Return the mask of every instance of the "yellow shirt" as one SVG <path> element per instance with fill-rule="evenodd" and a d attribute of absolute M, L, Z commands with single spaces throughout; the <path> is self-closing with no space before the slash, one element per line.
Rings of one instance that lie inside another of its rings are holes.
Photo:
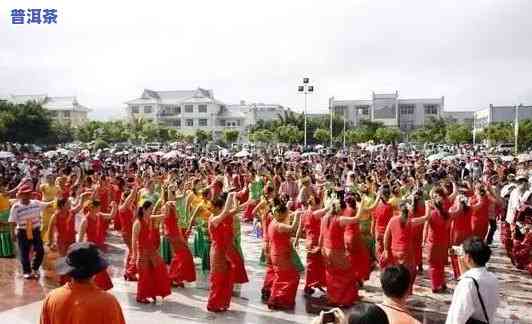
<path fill-rule="evenodd" d="M 44 201 L 48 202 L 56 199 L 59 191 L 59 188 L 56 186 L 54 185 L 44 184 L 40 186 L 40 189 L 43 194 L 43 201 Z"/>
<path fill-rule="evenodd" d="M 0 213 L 6 211 L 8 211 L 10 208 L 10 202 L 8 197 L 1 193 L 0 194 Z"/>
<path fill-rule="evenodd" d="M 388 203 L 392 206 L 394 210 L 398 210 L 400 205 L 401 199 L 400 197 L 392 196 L 388 201 Z"/>

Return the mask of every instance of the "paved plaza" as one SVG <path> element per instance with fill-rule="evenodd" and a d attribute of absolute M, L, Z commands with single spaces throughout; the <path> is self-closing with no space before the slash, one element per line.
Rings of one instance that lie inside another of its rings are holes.
<path fill-rule="evenodd" d="M 243 246 L 250 282 L 235 289 L 230 311 L 223 314 L 212 314 L 205 310 L 208 288 L 207 277 L 199 272 L 199 281 L 184 288 L 174 288 L 172 295 L 154 305 L 142 305 L 135 302 L 136 283 L 124 281 L 121 276 L 124 246 L 113 232 L 109 237 L 109 247 L 108 256 L 112 265 L 110 269 L 113 279 L 114 287 L 111 291 L 119 300 L 124 311 L 126 322 L 132 324 L 156 323 L 160 324 L 177 323 L 309 323 L 315 315 L 306 312 L 316 312 L 321 302 L 318 298 L 309 302 L 302 297 L 302 285 L 300 288 L 295 311 L 291 312 L 270 311 L 260 300 L 260 291 L 264 270 L 259 264 L 261 241 L 250 235 L 251 225 L 243 225 Z M 17 259 L 0 259 L 0 324 L 15 324 L 38 323 L 42 300 L 47 292 L 55 287 L 51 281 L 43 277 L 39 282 L 22 280 Z M 490 263 L 490 270 L 496 273 L 501 283 L 501 304 L 498 311 L 498 323 L 532 323 L 532 279 L 527 273 L 514 269 L 497 245 Z M 452 292 L 455 282 L 450 282 L 451 291 L 447 294 L 434 295 L 431 291 L 426 271 L 416 279 L 415 294 L 409 301 L 412 310 L 423 323 L 443 323 L 451 300 Z M 374 271 L 370 280 L 360 292 L 363 302 L 379 302 L 381 297 L 378 279 L 378 272 Z M 362 304 L 349 310 L 354 312 L 365 304 Z"/>

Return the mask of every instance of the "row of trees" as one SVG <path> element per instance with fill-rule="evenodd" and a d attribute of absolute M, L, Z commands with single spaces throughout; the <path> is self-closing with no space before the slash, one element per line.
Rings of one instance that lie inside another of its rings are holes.
<path fill-rule="evenodd" d="M 24 104 L 16 104 L 0 101 L 0 142 L 9 142 L 25 144 L 53 144 L 66 143 L 74 141 L 89 142 L 95 141 L 98 147 L 104 147 L 111 143 L 124 142 L 143 143 L 155 141 L 168 142 L 178 141 L 183 142 L 205 144 L 213 140 L 211 132 L 198 129 L 193 135 L 182 133 L 172 128 L 166 127 L 141 119 L 129 123 L 122 121 L 91 121 L 80 127 L 74 128 L 69 125 L 54 122 L 49 113 L 38 104 L 31 102 Z M 226 145 L 236 142 L 241 134 L 236 130 L 226 129 L 222 135 L 222 140 Z"/>

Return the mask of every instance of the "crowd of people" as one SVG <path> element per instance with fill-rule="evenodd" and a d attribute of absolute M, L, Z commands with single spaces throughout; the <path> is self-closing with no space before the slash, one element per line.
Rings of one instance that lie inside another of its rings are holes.
<path fill-rule="evenodd" d="M 1 252 L 5 257 L 14 253 L 13 242 L 17 242 L 23 277 L 29 280 L 39 277 L 41 264 L 46 253 L 56 253 L 64 260 L 72 259 L 68 249 L 85 242 L 84 250 L 106 252 L 106 240 L 110 231 L 118 231 L 127 248 L 123 269 L 123 279 L 137 282 L 137 303 L 149 303 L 172 294 L 172 286 L 181 287 L 196 280 L 197 271 L 209 272 L 209 295 L 206 309 L 212 312 L 223 312 L 229 309 L 234 285 L 249 282 L 241 246 L 241 222 L 250 222 L 263 245 L 261 259 L 266 271 L 260 295 L 269 309 L 289 310 L 294 308 L 300 280 L 304 278 L 303 294 L 307 297 L 324 292 L 328 305 L 345 308 L 359 302 L 359 291 L 373 272 L 391 268 L 389 276 L 407 278 L 408 284 L 403 296 L 412 294 L 417 274 L 429 270 L 433 294 L 448 292 L 446 266 L 454 271 L 456 280 L 465 271 L 458 247 L 467 242 L 479 240 L 488 246 L 493 243 L 496 231 L 500 231 L 500 240 L 513 264 L 532 275 L 532 191 L 528 191 L 529 171 L 528 161 L 504 161 L 480 152 L 450 159 L 428 161 L 421 152 L 405 151 L 389 146 L 376 151 L 356 149 L 348 153 L 326 154 L 281 154 L 267 151 L 247 157 L 224 156 L 217 154 L 177 154 L 167 160 L 156 154 L 121 154 L 101 153 L 98 159 L 82 153 L 67 157 L 19 156 L 17 160 L 0 160 L 0 228 Z M 103 266 L 87 270 L 95 286 L 103 290 L 110 290 L 114 284 Z M 70 261 L 70 271 L 58 271 L 60 284 L 77 286 L 74 261 Z M 305 244 L 306 258 L 299 257 L 297 248 L 301 241 Z M 493 301 L 486 316 L 492 321 L 497 303 Z M 389 318 L 394 316 L 393 306 L 382 308 Z M 194 262 L 194 256 L 202 260 L 199 269 Z"/>

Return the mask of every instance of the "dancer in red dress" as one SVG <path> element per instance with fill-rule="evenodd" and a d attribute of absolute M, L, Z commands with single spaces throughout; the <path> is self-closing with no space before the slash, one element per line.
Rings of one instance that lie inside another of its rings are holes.
<path fill-rule="evenodd" d="M 81 195 L 80 203 L 72 208 L 69 201 L 70 200 L 63 198 L 59 198 L 57 201 L 57 209 L 50 219 L 47 244 L 51 250 L 57 249 L 57 251 L 61 257 L 65 257 L 69 246 L 76 241 L 75 218 L 75 214 L 81 211 L 83 199 L 92 193 L 88 192 Z M 68 282 L 68 276 L 60 276 L 60 285 Z"/>
<path fill-rule="evenodd" d="M 355 273 L 355 278 L 360 287 L 364 283 L 362 282 L 369 280 L 370 270 L 370 255 L 362 239 L 358 221 L 345 226 L 344 236 L 345 246 L 352 268 Z M 342 216 L 345 217 L 351 218 L 355 217 L 357 213 L 355 196 L 351 195 L 347 195 L 344 200 L 346 206 L 342 212 Z"/>
<path fill-rule="evenodd" d="M 413 230 L 412 247 L 413 252 L 414 256 L 414 263 L 417 268 L 417 272 L 421 273 L 423 270 L 422 261 L 423 239 L 423 226 L 414 226 Z M 412 198 L 410 210 L 409 219 L 416 219 L 425 216 L 426 212 L 425 207 L 425 202 L 423 198 L 423 194 L 421 190 L 416 190 L 413 195 Z"/>
<path fill-rule="evenodd" d="M 456 196 L 454 204 L 452 208 L 458 211 L 452 222 L 451 227 L 451 245 L 459 246 L 469 237 L 471 236 L 472 231 L 471 227 L 472 223 L 471 218 L 473 212 L 472 208 L 468 205 L 468 199 L 466 195 L 467 191 L 467 188 L 462 186 L 463 187 L 459 187 L 459 194 Z"/>
<path fill-rule="evenodd" d="M 393 215 L 393 206 L 388 203 L 390 196 L 390 189 L 388 185 L 383 185 L 379 191 L 376 201 L 377 205 L 373 211 L 372 228 L 372 235 L 375 239 L 375 257 L 381 268 L 383 268 L 384 264 L 384 260 L 382 258 L 382 254 L 384 250 L 384 234 L 387 226 L 389 222 Z"/>
<path fill-rule="evenodd" d="M 164 235 L 168 238 L 174 254 L 170 265 L 169 276 L 175 285 L 180 287 L 184 287 L 184 282 L 194 282 L 196 279 L 195 264 L 194 266 L 193 258 L 181 229 L 178 225 L 177 212 L 174 204 L 169 204 L 166 208 L 164 222 Z"/>
<path fill-rule="evenodd" d="M 150 200 L 146 200 L 137 210 L 137 218 L 133 224 L 132 233 L 132 244 L 133 252 L 132 259 L 136 261 L 138 274 L 137 293 L 136 301 L 140 303 L 149 303 L 148 297 L 155 303 L 158 296 L 163 298 L 171 294 L 171 285 L 166 266 L 158 252 L 156 245 L 155 232 L 152 228 L 154 219 L 163 217 L 163 215 L 152 215 L 153 204 Z"/>
<path fill-rule="evenodd" d="M 268 302 L 268 308 L 273 309 L 293 310 L 295 306 L 295 299 L 299 282 L 300 276 L 292 257 L 292 247 L 291 236 L 297 229 L 299 225 L 300 212 L 295 212 L 293 220 L 291 224 L 287 224 L 290 219 L 289 211 L 286 206 L 282 204 L 278 198 L 274 198 L 273 219 L 268 228 L 268 233 L 270 240 L 270 252 L 274 275 L 270 296 Z"/>
<path fill-rule="evenodd" d="M 78 241 L 86 241 L 94 243 L 100 250 L 105 251 L 105 241 L 107 226 L 118 210 L 115 203 L 111 203 L 111 213 L 102 213 L 100 210 L 101 206 L 99 200 L 93 200 L 86 203 L 87 211 L 85 218 L 80 225 L 80 231 Z M 94 283 L 103 290 L 110 290 L 113 286 L 110 276 L 105 269 L 94 276 Z"/>
<path fill-rule="evenodd" d="M 384 247 L 383 258 L 387 266 L 392 265 L 402 264 L 410 271 L 411 275 L 410 292 L 412 292 L 412 287 L 415 281 L 416 273 L 416 257 L 414 248 L 415 236 L 419 228 L 423 229 L 422 225 L 429 217 L 428 211 L 423 217 L 419 217 L 412 219 L 408 219 L 411 212 L 406 204 L 407 203 L 400 203 L 400 215 L 392 218 L 389 223 L 386 230 L 384 240 Z M 424 210 L 429 210 L 425 206 Z"/>
<path fill-rule="evenodd" d="M 137 276 L 136 263 L 134 259 L 132 259 L 132 245 L 131 241 L 132 237 L 132 228 L 134 220 L 134 212 L 138 196 L 138 188 L 136 185 L 131 192 L 124 192 L 123 196 L 126 197 L 119 207 L 117 220 L 120 224 L 120 229 L 121 235 L 127 247 L 127 251 L 124 260 L 124 272 L 123 276 L 126 281 L 137 281 Z"/>
<path fill-rule="evenodd" d="M 305 285 L 304 292 L 306 296 L 311 296 L 313 293 L 315 288 L 322 289 L 326 286 L 325 273 L 325 265 L 319 244 L 319 240 L 321 223 L 321 218 L 325 215 L 327 210 L 325 209 L 317 210 L 320 206 L 319 199 L 312 195 L 309 200 L 304 203 L 307 209 L 303 215 L 303 229 L 306 235 L 307 261 L 305 279 Z"/>
<path fill-rule="evenodd" d="M 351 267 L 351 263 L 345 248 L 344 235 L 345 225 L 357 223 L 362 209 L 359 209 L 357 217 L 343 217 L 340 213 L 340 202 L 336 199 L 328 203 L 329 212 L 322 220 L 321 224 L 320 239 L 320 244 L 325 262 L 325 269 L 327 288 L 327 297 L 329 305 L 344 307 L 348 307 L 355 303 L 358 299 L 358 285 L 356 281 L 355 273 Z"/>
<path fill-rule="evenodd" d="M 218 197 L 213 203 L 216 210 L 222 210 L 219 214 L 209 217 L 208 227 L 211 239 L 210 256 L 210 288 L 207 307 L 207 310 L 213 312 L 223 312 L 228 310 L 230 304 L 234 283 L 235 274 L 229 258 L 227 254 L 228 249 L 233 245 L 234 236 L 233 229 L 233 218 L 238 209 L 235 193 L 230 192 L 224 204 L 223 197 Z"/>
<path fill-rule="evenodd" d="M 471 203 L 472 207 L 471 222 L 471 226 L 472 236 L 476 236 L 484 240 L 487 234 L 489 227 L 489 217 L 488 213 L 489 205 L 493 202 L 483 186 L 478 186 L 476 190 L 476 194 Z"/>

